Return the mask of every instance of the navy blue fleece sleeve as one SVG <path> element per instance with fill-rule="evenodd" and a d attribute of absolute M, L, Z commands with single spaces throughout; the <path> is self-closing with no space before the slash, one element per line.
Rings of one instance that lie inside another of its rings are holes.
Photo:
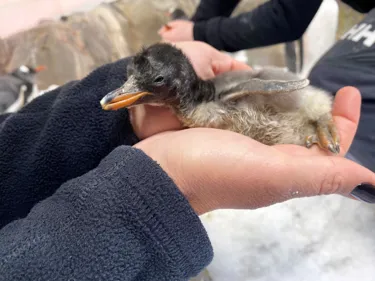
<path fill-rule="evenodd" d="M 69 83 L 36 99 L 17 113 L 0 116 L 0 228 L 15 219 L 25 217 L 34 205 L 54 193 L 56 189 L 69 179 L 75 178 L 95 168 L 102 159 L 116 147 L 123 144 L 132 145 L 137 142 L 137 138 L 134 134 L 130 123 L 127 109 L 113 112 L 103 111 L 100 106 L 100 100 L 105 94 L 121 85 L 126 79 L 126 67 L 128 58 L 99 68 L 82 80 Z"/>
<path fill-rule="evenodd" d="M 192 18 L 192 21 L 196 22 L 201 21 L 207 20 L 211 18 L 222 16 L 225 17 L 229 17 L 237 5 L 241 0 L 201 0 Z"/>
<path fill-rule="evenodd" d="M 251 11 L 232 18 L 220 17 L 216 17 L 205 21 L 201 21 L 194 24 L 193 34 L 195 40 L 205 42 L 220 50 L 231 52 L 258 47 L 260 47 L 297 40 L 301 37 L 309 25 L 321 4 L 323 0 L 311 0 L 307 1 L 295 0 L 271 0 Z"/>
<path fill-rule="evenodd" d="M 141 151 L 127 146 L 120 146 L 112 152 L 93 170 L 81 176 L 64 183 L 53 195 L 34 206 L 27 217 L 13 222 L 0 229 L 0 280 L 40 280 L 62 280 L 120 280 L 124 281 L 135 280 L 185 280 L 199 273 L 212 259 L 212 248 L 199 219 L 172 181 L 159 166 Z"/>

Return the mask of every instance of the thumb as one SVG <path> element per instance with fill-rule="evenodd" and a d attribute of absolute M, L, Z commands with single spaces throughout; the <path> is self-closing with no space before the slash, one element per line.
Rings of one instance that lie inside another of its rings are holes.
<path fill-rule="evenodd" d="M 170 31 L 179 25 L 179 23 L 175 21 L 171 21 L 165 24 L 158 30 L 158 34 L 161 35 L 165 33 Z"/>
<path fill-rule="evenodd" d="M 228 56 L 227 58 L 225 55 L 225 59 L 215 60 L 212 61 L 212 68 L 215 75 L 215 76 L 225 72 L 237 70 L 250 70 L 251 68 L 250 66 L 244 63 L 238 61 Z"/>
<path fill-rule="evenodd" d="M 293 161 L 289 162 L 289 168 L 285 169 L 285 173 L 285 178 L 293 179 L 282 186 L 289 186 L 288 193 L 297 197 L 334 194 L 340 194 L 345 196 L 354 197 L 370 203 L 375 203 L 375 174 L 366 168 L 352 161 L 341 157 L 329 156 L 323 156 L 297 157 L 293 156 Z M 293 177 L 286 177 L 289 174 L 293 174 Z M 291 192 L 289 188 L 293 189 Z"/>
<path fill-rule="evenodd" d="M 332 114 L 338 131 L 341 137 L 341 149 L 340 154 L 344 155 L 349 149 L 351 145 L 355 135 L 357 129 L 360 116 L 361 100 L 361 96 L 359 90 L 355 88 L 351 87 L 344 87 L 338 91 L 335 97 Z"/>
<path fill-rule="evenodd" d="M 173 20 L 175 21 L 171 21 L 166 24 L 170 30 L 171 29 L 172 29 L 179 26 L 182 22 L 181 20 Z"/>
<path fill-rule="evenodd" d="M 172 30 L 173 28 L 169 23 L 164 25 L 158 30 L 158 34 L 161 35 L 167 32 Z"/>

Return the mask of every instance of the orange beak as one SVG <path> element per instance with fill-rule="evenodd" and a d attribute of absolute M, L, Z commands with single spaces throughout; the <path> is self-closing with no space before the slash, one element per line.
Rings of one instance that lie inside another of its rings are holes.
<path fill-rule="evenodd" d="M 123 108 L 128 107 L 132 105 L 138 100 L 142 97 L 146 95 L 147 95 L 151 94 L 147 92 L 142 92 L 126 94 L 122 94 L 115 97 L 111 99 L 110 98 L 113 92 L 104 97 L 101 101 L 101 105 L 104 110 L 117 110 Z"/>
<path fill-rule="evenodd" d="M 35 72 L 38 73 L 47 69 L 47 67 L 43 65 L 40 65 L 35 68 Z"/>
<path fill-rule="evenodd" d="M 137 82 L 133 76 L 130 76 L 126 82 L 120 87 L 104 96 L 100 102 L 101 105 L 104 110 L 116 110 L 134 105 L 141 98 L 147 95 L 151 95 L 152 93 L 146 91 L 140 88 L 137 84 Z"/>

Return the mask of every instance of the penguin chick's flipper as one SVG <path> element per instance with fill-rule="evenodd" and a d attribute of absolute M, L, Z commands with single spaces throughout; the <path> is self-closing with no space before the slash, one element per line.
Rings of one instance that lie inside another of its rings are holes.
<path fill-rule="evenodd" d="M 309 85 L 309 79 L 301 79 L 292 81 L 282 80 L 266 80 L 255 78 L 259 75 L 259 71 L 233 71 L 231 72 L 227 72 L 217 76 L 212 81 L 214 84 L 217 98 L 223 101 L 231 101 L 239 99 L 248 95 L 260 94 L 267 95 L 278 93 L 287 93 L 303 89 Z"/>
<path fill-rule="evenodd" d="M 307 136 L 305 144 L 307 148 L 315 144 L 319 145 L 322 149 L 328 150 L 337 155 L 340 151 L 340 137 L 332 118 L 331 113 L 326 113 L 317 119 L 309 114 L 310 118 L 313 117 L 313 121 L 315 133 L 316 134 Z M 312 101 L 310 98 L 306 106 L 310 107 L 316 114 L 330 104 L 330 98 L 327 97 L 330 95 L 323 90 L 310 86 L 303 91 L 293 96 L 278 98 L 277 102 L 280 108 L 281 103 L 286 101 L 289 103 L 284 105 L 290 106 L 291 102 L 295 101 L 297 106 L 298 102 L 298 98 L 308 95 L 312 92 L 315 97 Z M 301 78 L 296 74 L 278 67 L 264 67 L 257 71 L 259 71 L 257 78 L 265 80 L 297 80 Z M 316 103 L 319 103 L 320 110 L 316 110 Z"/>
<path fill-rule="evenodd" d="M 331 117 L 330 118 L 324 117 L 319 120 L 314 124 L 316 128 L 316 135 L 311 135 L 306 137 L 306 141 L 305 143 L 307 148 L 310 148 L 313 144 L 317 144 L 321 148 L 329 151 L 335 154 L 340 154 L 340 137 L 336 127 Z"/>

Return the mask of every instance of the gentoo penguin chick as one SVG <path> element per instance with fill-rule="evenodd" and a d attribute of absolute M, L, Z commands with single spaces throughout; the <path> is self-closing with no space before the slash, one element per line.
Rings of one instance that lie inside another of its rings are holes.
<path fill-rule="evenodd" d="M 189 18 L 185 12 L 185 11 L 180 8 L 170 8 L 167 14 L 171 20 L 189 20 Z"/>
<path fill-rule="evenodd" d="M 331 115 L 332 99 L 330 95 L 322 90 L 312 87 L 307 79 L 301 79 L 297 76 L 289 72 L 275 68 L 268 68 L 246 71 L 235 71 L 224 73 L 210 80 L 204 81 L 197 76 L 188 58 L 177 48 L 167 43 L 158 43 L 143 50 L 134 56 L 127 69 L 127 81 L 119 88 L 103 97 L 101 103 L 103 110 L 112 110 L 144 104 L 167 106 L 171 108 L 186 127 L 206 127 L 230 130 L 250 137 L 267 145 L 282 144 L 295 144 L 310 147 L 316 143 L 322 148 L 336 154 L 340 152 L 340 139 Z"/>
<path fill-rule="evenodd" d="M 17 111 L 24 106 L 27 102 L 30 96 L 34 94 L 35 91 L 37 91 L 35 83 L 35 78 L 36 74 L 45 69 L 45 66 L 39 66 L 35 68 L 26 65 L 22 65 L 10 73 L 2 76 L 0 76 L 0 113 L 7 112 L 13 112 Z"/>

